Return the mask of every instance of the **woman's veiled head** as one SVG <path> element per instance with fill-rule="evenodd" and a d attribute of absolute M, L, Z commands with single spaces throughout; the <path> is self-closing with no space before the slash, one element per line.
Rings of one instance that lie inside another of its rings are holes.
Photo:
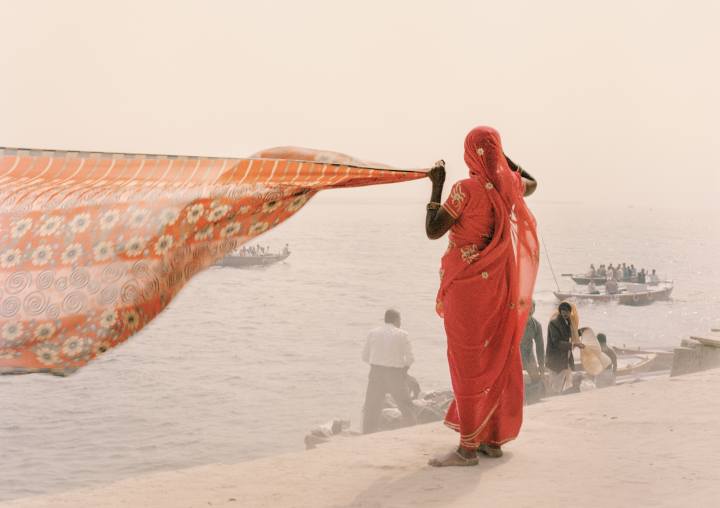
<path fill-rule="evenodd" d="M 498 169 L 498 163 L 504 164 L 505 160 L 499 133 L 491 127 L 485 126 L 480 126 L 471 130 L 466 137 L 465 142 L 465 160 L 470 172 L 471 177 L 479 177 L 488 178 L 494 180 L 492 173 L 495 173 Z"/>

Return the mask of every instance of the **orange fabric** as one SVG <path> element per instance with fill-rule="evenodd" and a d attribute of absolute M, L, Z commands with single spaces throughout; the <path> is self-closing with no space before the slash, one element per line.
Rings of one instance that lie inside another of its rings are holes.
<path fill-rule="evenodd" d="M 469 133 L 465 142 L 465 159 L 470 171 L 470 178 L 456 183 L 443 206 L 456 220 L 451 229 L 449 246 L 441 262 L 441 283 L 436 302 L 438 314 L 443 317 L 448 343 L 447 351 L 454 397 L 444 421 L 447 425 L 460 433 L 460 444 L 472 450 L 482 444 L 500 445 L 518 436 L 522 421 L 523 389 L 522 365 L 519 346 L 526 323 L 539 262 L 539 254 L 534 218 L 524 202 L 522 181 L 518 174 L 510 170 L 503 153 L 499 133 L 490 127 L 477 127 Z"/>
<path fill-rule="evenodd" d="M 326 188 L 360 186 L 406 181 L 424 177 L 427 170 L 398 170 L 382 165 L 370 165 L 341 153 L 286 147 L 261 151 L 256 158 L 235 159 L 0 149 L 0 373 L 46 372 L 67 375 L 139 331 L 163 309 L 191 277 L 248 240 L 280 224 L 303 207 L 316 192 Z"/>

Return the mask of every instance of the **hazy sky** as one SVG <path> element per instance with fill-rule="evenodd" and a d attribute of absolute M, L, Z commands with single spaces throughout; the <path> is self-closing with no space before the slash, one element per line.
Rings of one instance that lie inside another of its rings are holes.
<path fill-rule="evenodd" d="M 450 181 L 466 175 L 462 152 L 464 134 L 474 125 L 489 124 L 501 130 L 507 152 L 541 181 L 538 200 L 583 200 L 597 203 L 717 207 L 720 184 L 720 71 L 718 66 L 720 1 L 611 0 L 602 2 L 560 1 L 218 1 L 0 1 L 4 21 L 0 36 L 0 145 L 90 150 L 242 156 L 264 147 L 289 144 L 337 150 L 399 166 L 425 166 L 442 157 L 448 162 Z M 398 186 L 397 196 L 426 198 L 427 183 Z M 388 191 L 376 195 L 388 200 Z"/>

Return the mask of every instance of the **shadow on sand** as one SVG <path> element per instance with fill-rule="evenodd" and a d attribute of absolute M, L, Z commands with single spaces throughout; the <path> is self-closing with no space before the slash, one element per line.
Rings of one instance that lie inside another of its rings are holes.
<path fill-rule="evenodd" d="M 506 452 L 502 458 L 496 459 L 487 458 L 481 455 L 480 462 L 477 466 L 465 467 L 453 467 L 437 468 L 426 465 L 412 473 L 400 478 L 380 478 L 356 496 L 350 504 L 336 506 L 335 508 L 371 508 L 436 507 L 441 507 L 478 489 L 478 505 L 482 504 L 481 484 L 483 473 L 493 468 L 501 466 L 512 459 L 512 453 Z"/>

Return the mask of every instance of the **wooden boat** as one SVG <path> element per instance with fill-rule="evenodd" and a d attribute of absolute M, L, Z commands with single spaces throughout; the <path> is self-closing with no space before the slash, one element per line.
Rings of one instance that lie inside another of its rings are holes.
<path fill-rule="evenodd" d="M 669 299 L 674 286 L 670 283 L 664 283 L 656 286 L 649 286 L 642 284 L 627 284 L 629 290 L 618 295 L 618 302 L 623 305 L 639 306 L 648 305 L 656 301 Z"/>
<path fill-rule="evenodd" d="M 670 351 L 664 351 L 660 350 L 656 351 L 636 350 L 613 347 L 617 355 L 617 364 L 616 377 L 646 373 L 664 371 L 669 371 L 672 366 L 674 352 Z M 582 363 L 576 358 L 575 369 L 576 372 L 585 372 Z"/>
<path fill-rule="evenodd" d="M 632 372 L 651 372 L 663 370 L 670 370 L 673 362 L 674 352 L 661 349 L 639 349 L 624 348 L 612 346 L 619 358 L 627 358 L 638 357 L 642 360 L 636 364 L 631 364 L 627 365 Z M 652 360 L 645 365 L 641 365 L 648 359 Z"/>
<path fill-rule="evenodd" d="M 596 285 L 604 285 L 606 281 L 606 277 L 602 276 L 590 276 L 582 274 L 563 274 L 563 276 L 570 277 L 576 284 L 581 285 L 588 285 L 592 281 Z"/>
<path fill-rule="evenodd" d="M 565 276 L 570 277 L 576 284 L 581 285 L 588 285 L 592 281 L 596 286 L 605 285 L 606 281 L 606 276 L 591 276 L 580 274 L 562 274 Z M 638 283 L 638 277 L 636 276 L 628 279 L 624 279 L 619 281 L 621 283 Z"/>
<path fill-rule="evenodd" d="M 665 282 L 657 285 L 651 286 L 645 284 L 623 283 L 620 287 L 618 293 L 610 294 L 600 291 L 593 293 L 574 291 L 566 292 L 558 291 L 554 292 L 555 297 L 561 301 L 570 299 L 577 300 L 588 300 L 598 302 L 611 302 L 616 301 L 620 304 L 625 305 L 637 306 L 648 305 L 655 301 L 668 299 L 673 289 L 673 285 L 669 282 Z"/>
<path fill-rule="evenodd" d="M 233 253 L 227 256 L 215 264 L 218 266 L 238 268 L 245 268 L 270 265 L 284 260 L 290 255 L 290 251 L 287 249 L 278 254 L 246 255 Z"/>

